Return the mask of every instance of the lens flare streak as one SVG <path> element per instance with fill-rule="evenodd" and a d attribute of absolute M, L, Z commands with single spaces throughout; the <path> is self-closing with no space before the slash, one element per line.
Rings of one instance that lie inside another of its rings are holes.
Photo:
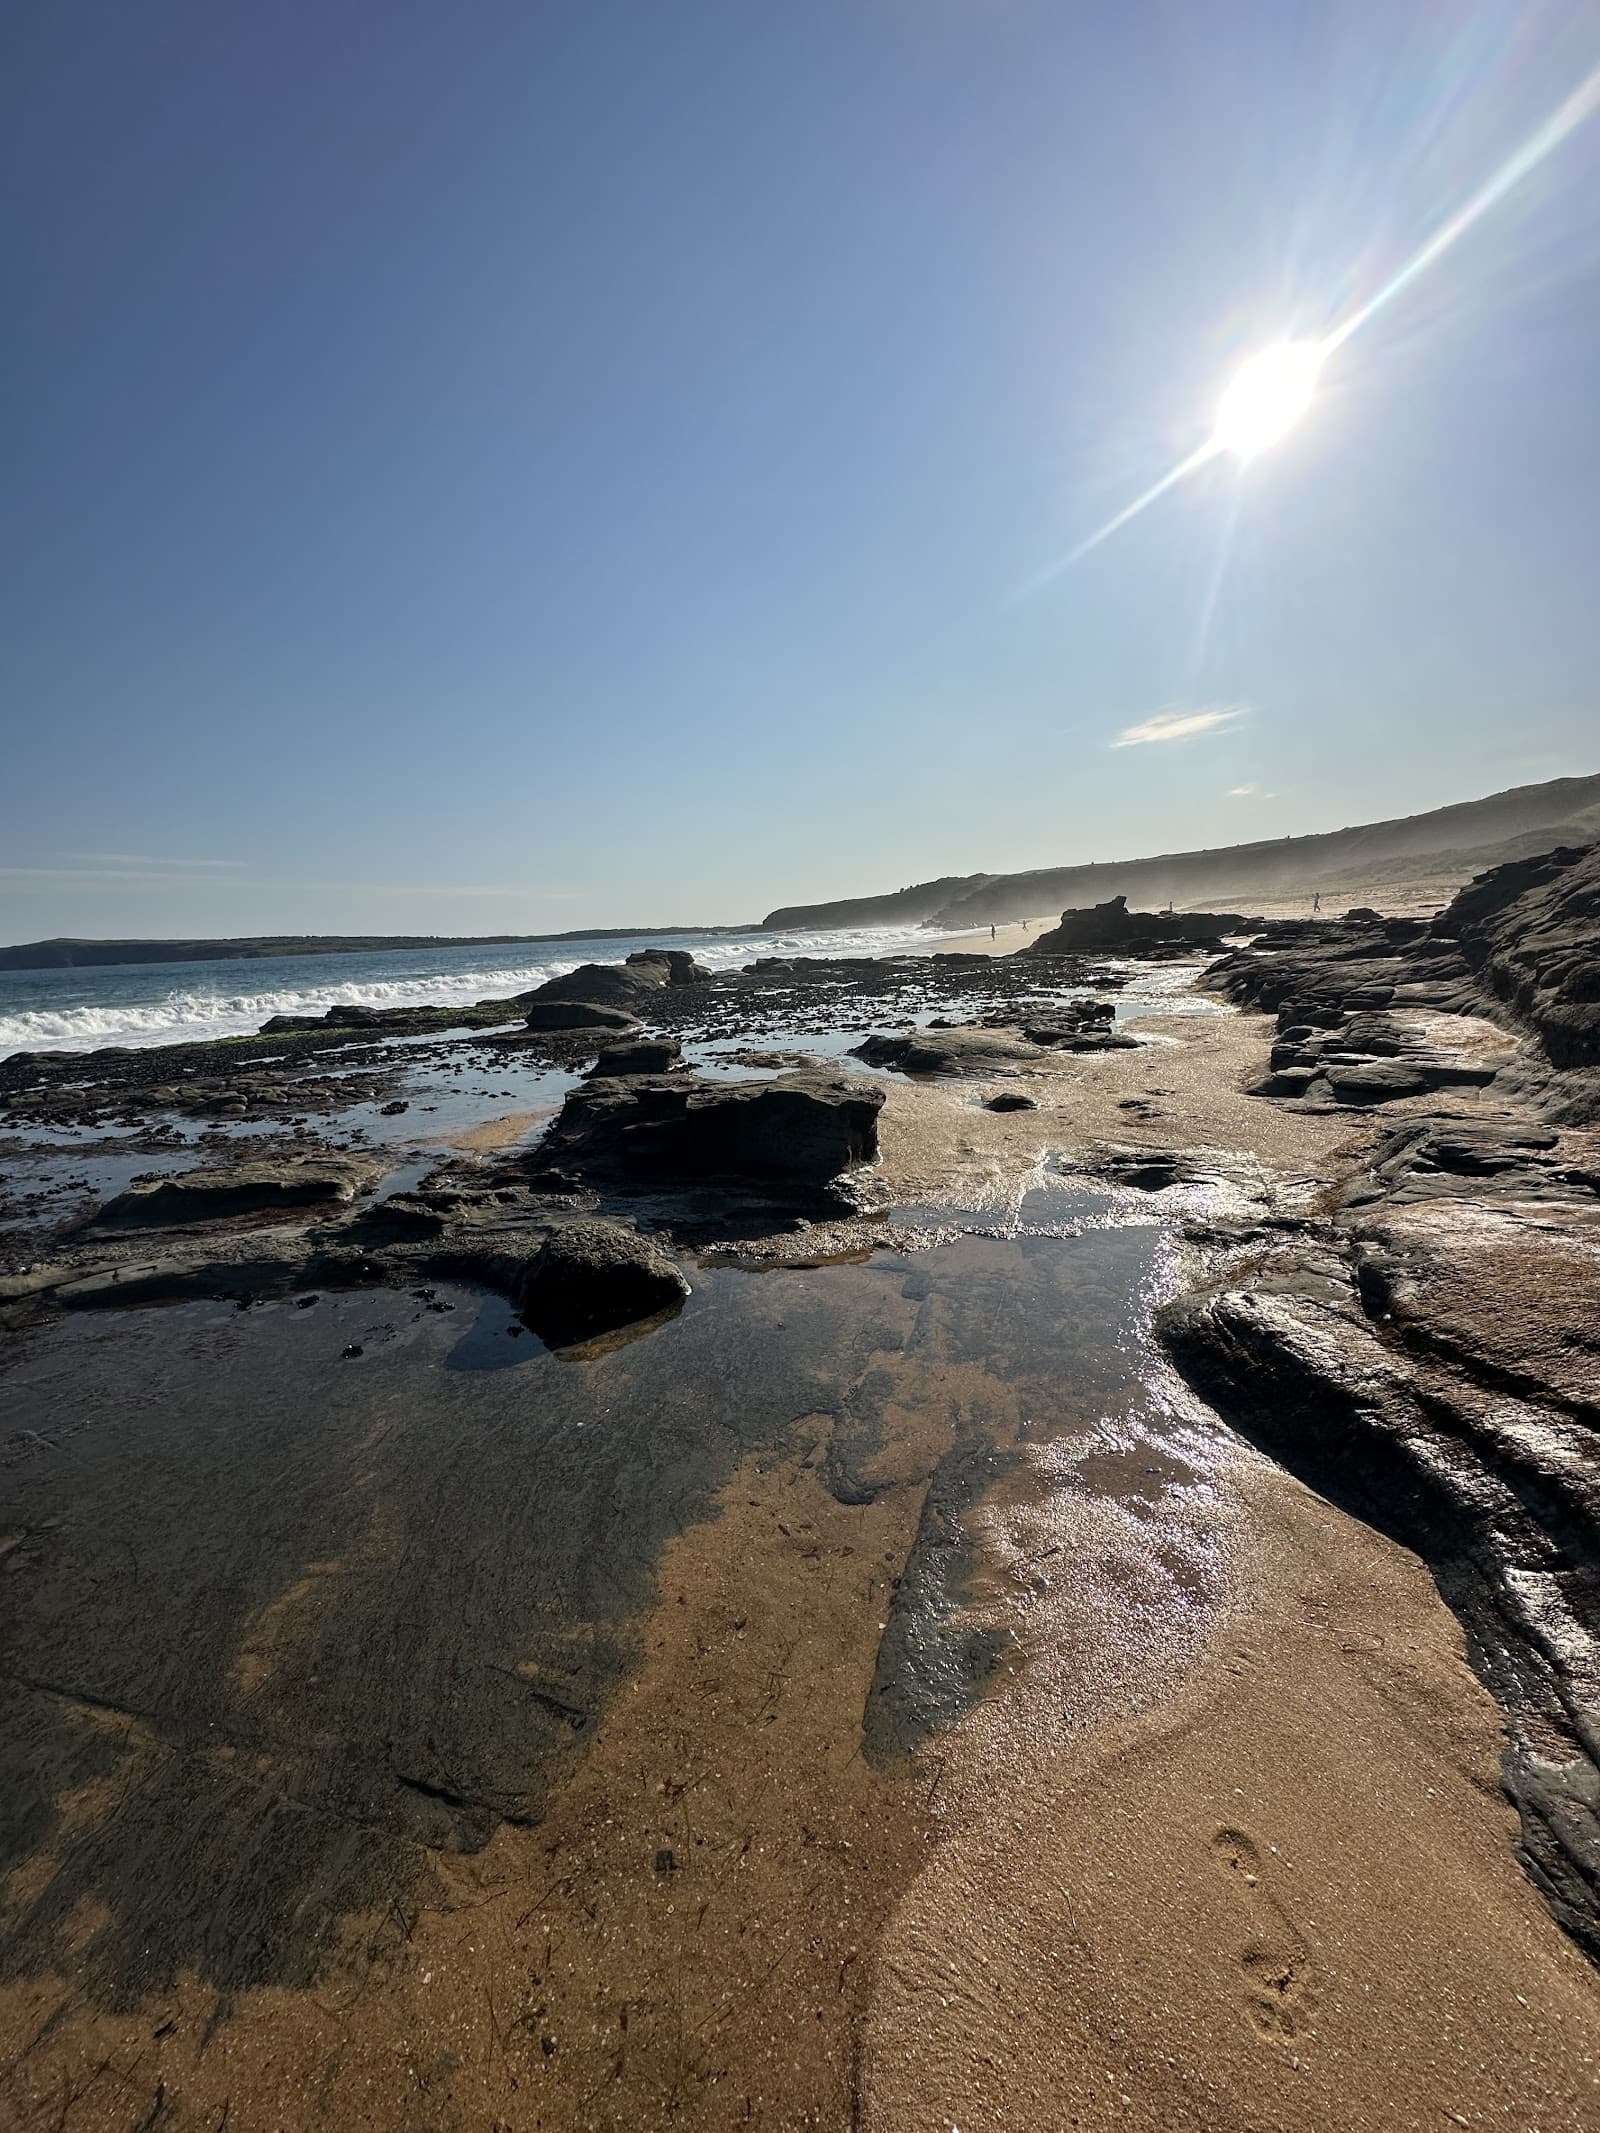
<path fill-rule="evenodd" d="M 1100 545 L 1167 492 L 1217 455 L 1222 448 L 1214 439 L 1208 439 L 1200 448 L 1171 470 L 1086 540 L 1045 567 L 1021 588 L 1022 595 L 1038 590 Z"/>
<path fill-rule="evenodd" d="M 1598 65 L 1472 197 L 1443 223 L 1388 281 L 1314 348 L 1317 369 L 1440 258 L 1483 217 L 1600 109 L 1600 69 Z M 1035 592 L 1091 553 L 1163 496 L 1231 446 L 1225 426 L 1092 534 L 1032 577 L 1019 590 L 1019 598 Z"/>
<path fill-rule="evenodd" d="M 1451 215 L 1381 289 L 1322 342 L 1325 357 L 1343 345 L 1389 302 L 1435 262 L 1600 108 L 1600 70 L 1597 66 L 1545 122 L 1455 214 Z"/>

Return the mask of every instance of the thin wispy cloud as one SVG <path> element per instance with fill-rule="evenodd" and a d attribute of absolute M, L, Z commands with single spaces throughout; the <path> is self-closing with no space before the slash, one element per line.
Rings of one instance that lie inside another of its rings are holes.
<path fill-rule="evenodd" d="M 1127 727 L 1108 744 L 1115 748 L 1179 741 L 1232 726 L 1246 715 L 1246 705 L 1210 706 L 1191 712 L 1176 711 L 1159 713 L 1149 719 Z"/>
<path fill-rule="evenodd" d="M 1226 796 L 1236 798 L 1243 798 L 1257 794 L 1259 788 L 1254 784 L 1243 784 L 1227 790 Z"/>
<path fill-rule="evenodd" d="M 136 869 L 227 869 L 242 868 L 247 862 L 236 859 L 165 857 L 119 853 L 67 852 L 62 855 L 65 859 L 87 865 Z"/>
<path fill-rule="evenodd" d="M 245 862 L 150 862 L 117 866 L 109 863 L 114 855 L 96 855 L 103 864 L 70 866 L 0 865 L 0 881 L 29 882 L 99 886 L 114 882 L 177 885 L 196 889 L 208 878 L 191 870 L 211 866 L 242 867 Z M 465 884 L 392 881 L 321 881 L 297 879 L 294 886 L 302 892 L 443 898 L 540 898 L 557 901 L 576 901 L 592 893 L 588 889 L 536 883 Z M 269 876 L 242 876 L 228 880 L 228 890 L 282 889 L 282 879 Z"/>
<path fill-rule="evenodd" d="M 92 866 L 0 866 L 0 879 L 99 886 L 120 882 L 150 885 L 164 883 L 185 885 L 192 889 L 210 881 L 211 876 L 178 866 L 116 866 L 100 864 Z"/>

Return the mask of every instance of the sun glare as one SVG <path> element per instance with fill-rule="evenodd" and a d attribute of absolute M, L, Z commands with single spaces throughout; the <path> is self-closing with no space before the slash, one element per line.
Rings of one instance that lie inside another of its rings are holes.
<path fill-rule="evenodd" d="M 1217 412 L 1213 441 L 1216 447 L 1247 460 L 1281 440 L 1307 413 L 1326 351 L 1320 342 L 1286 341 L 1264 348 L 1241 365 L 1224 393 Z"/>

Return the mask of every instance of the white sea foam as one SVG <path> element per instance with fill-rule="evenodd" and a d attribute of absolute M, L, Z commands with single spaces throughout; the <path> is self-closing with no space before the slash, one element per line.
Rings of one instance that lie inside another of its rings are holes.
<path fill-rule="evenodd" d="M 139 966 L 11 974 L 29 987 L 36 1004 L 12 1007 L 0 991 L 0 1058 L 17 1051 L 87 1050 L 104 1046 L 143 1047 L 254 1033 L 271 1017 L 283 1014 L 317 1015 L 338 1004 L 383 1008 L 462 1005 L 519 994 L 576 967 L 580 961 L 621 961 L 634 942 L 576 943 L 564 958 L 381 977 L 360 973 L 276 989 L 242 990 L 173 984 L 174 965 L 145 970 Z M 764 934 L 717 940 L 673 939 L 713 970 L 737 967 L 759 956 L 869 954 L 936 947 L 941 937 L 916 929 L 857 929 L 810 933 Z M 395 960 L 392 954 L 325 959 L 328 963 L 372 964 Z M 270 970 L 258 962 L 238 969 Z"/>

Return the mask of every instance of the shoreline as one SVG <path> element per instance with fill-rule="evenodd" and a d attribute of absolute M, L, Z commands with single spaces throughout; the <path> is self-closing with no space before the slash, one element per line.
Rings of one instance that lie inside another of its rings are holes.
<path fill-rule="evenodd" d="M 1099 1238 L 1158 1252 L 1138 1312 L 1200 1295 L 1213 1270 L 1318 1232 L 1333 1195 L 1408 1116 L 1482 1117 L 1476 1089 L 1369 1111 L 1287 1105 L 1258 1096 L 1275 1023 L 1230 1010 L 1142 1017 L 1139 1049 L 1057 1052 L 948 1080 L 883 1076 L 876 1208 L 744 1243 L 746 1274 L 701 1259 L 683 1337 L 720 1387 L 739 1323 L 760 1384 L 806 1324 L 859 1374 L 741 1455 L 663 1540 L 643 1607 L 617 1622 L 627 1652 L 594 1722 L 569 1731 L 587 1661 L 560 1640 L 512 1667 L 546 1700 L 561 1749 L 539 1811 L 492 1822 L 486 1841 L 426 1851 L 425 1889 L 399 1932 L 381 1908 L 342 1915 L 312 1988 L 264 1981 L 223 1997 L 184 1971 L 133 2014 L 85 1998 L 70 1969 L 19 1976 L 0 2001 L 27 2133 L 86 2082 L 71 2125 L 131 2133 L 159 2091 L 202 2123 L 389 2128 L 421 2090 L 465 2126 L 852 2123 L 880 2132 L 1131 2127 L 1182 2133 L 1462 2124 L 1583 2133 L 1600 2097 L 1600 1981 L 1524 1872 L 1499 1768 L 1507 1731 L 1424 1564 L 1228 1432 L 1143 1348 L 1140 1402 L 1063 1379 L 1047 1342 L 1110 1308 Z M 885 1628 L 928 1572 L 931 1517 L 977 1425 L 993 1477 L 965 1504 L 959 1574 L 927 1617 L 998 1655 L 977 1692 L 896 1757 L 863 1756 L 863 1718 L 884 1684 Z M 270 1696 L 341 1579 L 378 1576 L 402 1502 L 379 1517 L 385 1421 L 355 1412 L 351 1476 L 376 1514 L 359 1543 L 328 1549 L 249 1620 L 250 1693 Z M 678 1335 L 660 1334 L 548 1380 L 578 1398 L 586 1369 L 643 1398 L 673 1385 Z M 61 1836 L 7 1884 L 12 1921 L 113 1805 L 94 1785 L 70 1796 Z M 427 1302 L 396 1339 L 391 1411 L 433 1384 L 403 1344 L 458 1340 Z M 442 1136 L 475 1160 L 507 1159 L 536 1113 L 524 1104 Z M 1007 1314 L 1022 1281 L 1082 1264 L 1060 1308 Z M 269 1302 L 257 1338 L 287 1357 L 319 1317 Z M 1030 1240 L 1024 1199 L 1083 1191 L 1083 1214 Z M 868 1455 L 848 1447 L 868 1387 L 878 1419 Z M 339 1317 L 380 1360 L 363 1293 Z M 147 1786 L 166 1751 L 133 1727 Z M 97 2063 L 138 2068 L 121 2088 L 90 2082 Z M 1027 1094 L 1033 1109 L 987 1110 L 992 1093 Z M 1034 1439 L 1052 1384 L 1063 1412 Z M 494 1443 L 483 1420 L 450 1434 Z"/>

